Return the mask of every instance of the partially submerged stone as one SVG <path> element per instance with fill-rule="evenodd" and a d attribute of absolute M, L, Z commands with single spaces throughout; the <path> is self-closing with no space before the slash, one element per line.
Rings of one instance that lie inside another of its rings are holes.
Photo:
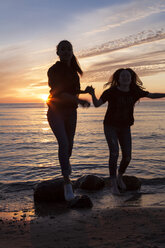
<path fill-rule="evenodd" d="M 87 176 L 83 176 L 76 181 L 75 186 L 75 187 L 87 190 L 98 190 L 104 187 L 105 183 L 103 179 L 100 177 L 93 175 L 85 175 Z"/>
<path fill-rule="evenodd" d="M 127 190 L 133 191 L 136 190 L 140 190 L 141 186 L 141 182 L 140 179 L 136 178 L 138 177 L 133 176 L 129 176 L 125 175 L 124 177 L 123 175 L 123 180 L 126 186 Z"/>
<path fill-rule="evenodd" d="M 61 179 L 57 179 L 44 181 L 38 184 L 35 189 L 34 192 L 34 201 L 41 202 L 55 202 L 64 201 L 64 181 L 61 177 Z"/>
<path fill-rule="evenodd" d="M 77 196 L 72 200 L 68 203 L 68 206 L 71 208 L 92 208 L 93 206 L 93 204 L 90 198 L 86 195 L 80 195 L 82 196 Z"/>

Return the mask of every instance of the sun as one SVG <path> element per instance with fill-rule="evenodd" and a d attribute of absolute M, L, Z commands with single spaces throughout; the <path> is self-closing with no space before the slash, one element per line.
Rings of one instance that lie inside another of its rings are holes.
<path fill-rule="evenodd" d="M 41 98 L 45 103 L 48 99 L 48 96 L 50 95 L 46 94 L 42 94 L 41 97 Z"/>

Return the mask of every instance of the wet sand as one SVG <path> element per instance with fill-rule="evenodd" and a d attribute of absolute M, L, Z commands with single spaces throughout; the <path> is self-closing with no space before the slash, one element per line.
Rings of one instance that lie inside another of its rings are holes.
<path fill-rule="evenodd" d="M 84 209 L 74 210 L 65 208 L 56 213 L 49 211 L 44 215 L 44 210 L 41 215 L 31 220 L 30 219 L 28 211 L 19 218 L 17 213 L 11 213 L 14 215 L 7 218 L 7 215 L 0 218 L 0 247 L 13 248 L 28 248 L 32 247 L 37 248 L 97 248 L 125 248 L 123 247 L 132 248 L 165 248 L 165 208 L 152 208 L 130 207 L 116 207 L 118 208 L 96 209 Z"/>

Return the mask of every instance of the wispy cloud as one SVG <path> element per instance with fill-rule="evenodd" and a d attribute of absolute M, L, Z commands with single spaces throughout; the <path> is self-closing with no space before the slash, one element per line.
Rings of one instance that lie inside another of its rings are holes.
<path fill-rule="evenodd" d="M 124 67 L 124 68 L 129 67 L 135 69 L 137 73 L 141 76 L 152 75 L 156 73 L 165 72 L 165 45 L 164 41 L 165 37 L 165 34 L 163 29 L 155 31 L 144 31 L 135 35 L 130 36 L 125 38 L 105 43 L 95 48 L 84 51 L 80 54 L 82 61 L 91 61 L 88 66 L 84 75 L 84 82 L 90 81 L 93 82 L 106 82 L 111 74 L 117 69 Z"/>
<path fill-rule="evenodd" d="M 122 49 L 134 46 L 161 40 L 165 39 L 165 32 L 163 28 L 159 29 L 161 30 L 149 30 L 140 32 L 136 34 L 127 36 L 127 37 L 111 41 L 109 41 L 100 45 L 90 49 L 86 49 L 85 51 L 81 51 L 78 55 L 80 58 L 84 58 L 98 55 Z"/>
<path fill-rule="evenodd" d="M 28 88 L 31 89 L 39 89 L 43 88 L 45 88 L 43 89 L 48 88 L 48 82 L 44 82 L 46 81 L 42 82 L 34 82 L 29 84 Z"/>
<path fill-rule="evenodd" d="M 23 44 L 14 45 L 10 45 L 4 46 L 0 48 L 1 55 L 0 60 L 0 84 L 1 92 L 0 97 L 1 101 L 8 98 L 8 101 L 16 97 L 17 98 L 24 99 L 32 97 L 34 93 L 37 95 L 37 90 L 41 91 L 46 88 L 47 83 L 44 84 L 41 80 L 43 80 L 42 74 L 46 74 L 45 71 L 45 67 L 39 66 L 33 66 L 33 62 L 35 64 L 35 60 L 31 57 L 30 53 L 31 53 L 29 49 L 24 42 Z"/>
<path fill-rule="evenodd" d="M 126 2 L 123 4 L 112 6 L 107 7 L 102 9 L 96 10 L 92 13 L 90 13 L 86 14 L 86 20 L 88 20 L 90 27 L 90 22 L 93 23 L 92 19 L 95 19 L 97 28 L 91 30 L 85 33 L 87 36 L 92 35 L 98 33 L 107 31 L 110 29 L 118 27 L 123 25 L 126 24 L 138 21 L 155 14 L 159 14 L 164 12 L 165 10 L 165 2 L 161 0 L 156 1 L 150 0 L 138 0 L 140 1 L 136 1 Z M 104 21 L 100 22 L 101 18 Z"/>
<path fill-rule="evenodd" d="M 100 63 L 97 63 L 93 64 L 89 70 L 85 71 L 83 82 L 106 82 L 114 71 L 119 68 L 128 68 L 128 67 L 133 69 L 138 73 L 140 77 L 145 76 L 150 76 L 154 74 L 165 72 L 165 50 L 163 54 L 162 51 L 156 51 L 152 53 L 139 54 L 139 57 L 136 53 L 136 56 L 129 50 L 127 54 L 123 57 L 111 59 L 113 58 L 109 57 L 109 60 L 106 60 Z"/>

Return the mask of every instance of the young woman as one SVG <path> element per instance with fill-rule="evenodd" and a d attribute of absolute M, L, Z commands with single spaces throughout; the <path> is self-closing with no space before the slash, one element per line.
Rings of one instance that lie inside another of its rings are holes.
<path fill-rule="evenodd" d="M 88 107 L 91 105 L 88 101 L 80 99 L 78 97 L 80 93 L 87 93 L 80 90 L 80 84 L 79 75 L 82 75 L 83 73 L 73 52 L 72 44 L 66 40 L 62 40 L 57 46 L 57 54 L 61 60 L 56 62 L 53 66 L 49 68 L 48 73 L 48 82 L 50 89 L 50 94 L 48 100 L 48 111 L 47 115 L 49 124 L 58 142 L 59 150 L 58 149 L 59 160 L 61 167 L 62 173 L 64 180 L 64 196 L 67 201 L 74 199 L 74 195 L 69 177 L 71 173 L 71 167 L 69 159 L 71 157 L 76 126 L 77 118 L 77 108 L 79 103 L 84 107 Z"/>
<path fill-rule="evenodd" d="M 107 111 L 105 115 L 104 122 L 104 131 L 105 135 L 108 145 L 110 153 L 109 162 L 109 167 L 112 189 L 112 194 L 120 194 L 119 188 L 125 191 L 126 187 L 122 179 L 122 176 L 125 172 L 130 162 L 131 158 L 131 131 L 130 127 L 134 124 L 134 119 L 133 115 L 135 103 L 142 97 L 154 98 L 158 98 L 165 97 L 165 94 L 157 93 L 150 93 L 144 90 L 142 86 L 142 82 L 137 75 L 133 70 L 129 68 L 125 69 L 121 68 L 116 71 L 112 76 L 109 81 L 105 86 L 111 86 L 106 90 L 101 95 L 100 99 L 97 99 L 95 95 L 94 88 L 88 86 L 86 90 L 91 94 L 94 106 L 98 107 L 108 101 L 108 106 Z M 117 173 L 117 162 L 119 154 L 119 147 L 119 143 L 121 148 L 122 154 L 122 159 L 118 171 L 118 176 Z"/>

